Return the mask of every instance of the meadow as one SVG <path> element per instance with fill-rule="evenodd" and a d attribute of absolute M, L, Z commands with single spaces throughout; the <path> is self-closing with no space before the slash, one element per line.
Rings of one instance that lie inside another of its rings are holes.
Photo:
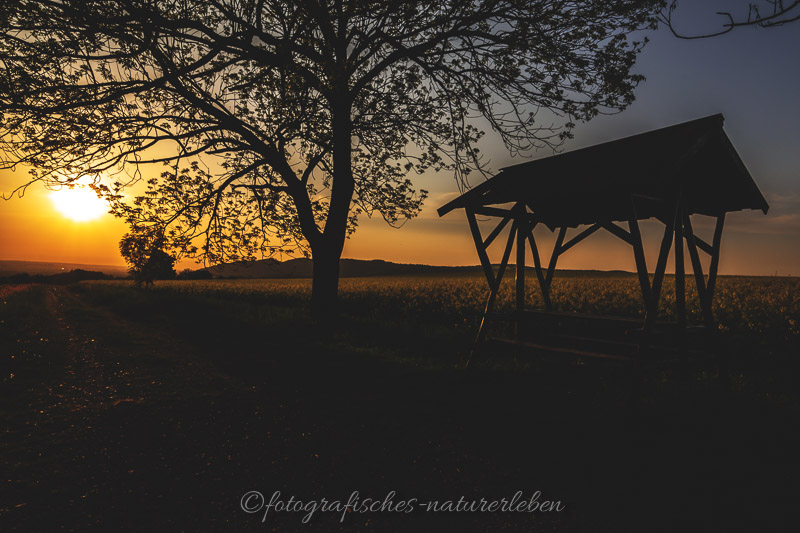
<path fill-rule="evenodd" d="M 800 332 L 800 281 L 793 278 L 719 278 L 715 310 L 732 377 L 730 388 L 722 387 L 713 367 L 699 361 L 686 381 L 666 368 L 646 373 L 638 410 L 630 412 L 627 366 L 486 350 L 465 370 L 464 365 L 486 298 L 485 280 L 477 276 L 355 278 L 341 280 L 341 317 L 324 325 L 309 315 L 309 280 L 162 281 L 144 290 L 127 281 L 88 281 L 70 286 L 0 286 L 0 352 L 3 356 L 2 421 L 6 429 L 0 452 L 8 481 L 0 510 L 2 531 L 146 530 L 383 532 L 694 531 L 790 531 L 800 522 L 793 485 L 800 476 Z M 382 498 L 389 494 L 429 501 L 509 498 L 517 491 L 563 502 L 564 513 L 477 513 L 351 514 L 343 520 L 321 513 L 308 525 L 295 513 L 248 514 L 239 506 L 243 493 L 253 490 L 305 499 L 346 498 L 356 489 L 365 497 Z M 618 274 L 556 276 L 552 296 L 557 309 L 635 317 L 642 315 L 636 277 Z M 511 310 L 513 279 L 502 287 L 497 310 Z M 669 318 L 672 280 L 668 277 L 661 306 Z M 700 321 L 694 293 L 690 293 L 690 317 Z M 531 289 L 527 304 L 535 307 L 539 298 Z"/>
<path fill-rule="evenodd" d="M 347 316 L 423 324 L 427 327 L 452 328 L 467 337 L 476 327 L 484 310 L 487 291 L 485 278 L 478 275 L 426 276 L 346 278 L 340 281 L 340 297 L 342 310 Z M 747 341 L 767 353 L 800 354 L 800 278 L 721 276 L 718 281 L 713 308 L 719 331 L 725 336 Z M 192 281 L 159 281 L 150 290 L 156 298 L 177 299 L 214 299 L 219 302 L 242 303 L 264 311 L 277 308 L 302 315 L 310 300 L 311 284 L 307 279 L 232 279 Z M 589 276 L 572 274 L 555 278 L 550 292 L 554 310 L 626 317 L 642 317 L 643 311 L 638 279 L 633 275 L 615 275 Z M 81 289 L 107 301 L 117 298 L 125 302 L 131 297 L 131 281 L 92 281 L 81 283 Z M 674 279 L 667 275 L 660 300 L 659 315 L 664 320 L 675 320 Z M 513 310 L 514 297 L 513 274 L 504 280 L 494 308 L 500 313 Z M 702 317 L 693 280 L 687 279 L 687 310 L 689 323 L 702 323 Z M 537 284 L 528 282 L 525 305 L 530 308 L 541 308 L 543 304 Z"/>

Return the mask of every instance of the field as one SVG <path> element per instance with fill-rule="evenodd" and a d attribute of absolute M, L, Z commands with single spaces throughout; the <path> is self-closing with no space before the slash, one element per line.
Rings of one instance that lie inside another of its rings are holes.
<path fill-rule="evenodd" d="M 539 357 L 487 348 L 466 370 L 464 366 L 487 292 L 482 277 L 357 278 L 341 281 L 341 317 L 333 323 L 318 324 L 308 314 L 309 280 L 228 280 L 160 282 L 142 291 L 123 281 L 84 282 L 70 287 L 0 286 L 0 347 L 3 359 L 4 471 L 9 472 L 0 510 L 2 531 L 166 530 L 213 531 L 728 531 L 787 531 L 799 524 L 796 500 L 800 475 L 800 279 L 720 277 L 715 306 L 722 349 L 730 362 L 731 388 L 722 387 L 713 364 L 694 362 L 688 382 L 666 367 L 647 371 L 636 415 L 628 406 L 629 373 L 621 365 L 570 358 Z M 244 513 L 241 496 L 252 490 L 305 500 L 346 499 L 354 492 L 383 500 L 388 494 L 425 501 L 511 498 L 516 491 L 562 502 L 563 511 L 512 512 L 350 512 L 344 517 L 320 512 L 306 525 L 300 512 Z M 572 276 L 554 280 L 553 298 L 556 309 L 641 317 L 637 278 L 630 276 Z M 498 310 L 511 310 L 512 282 L 501 288 Z M 670 278 L 665 283 L 662 314 L 671 317 Z M 690 291 L 690 319 L 699 322 L 698 302 Z M 527 305 L 538 306 L 538 295 L 531 290 Z"/>
<path fill-rule="evenodd" d="M 473 275 L 455 277 L 348 278 L 341 281 L 340 292 L 343 311 L 353 319 L 368 317 L 389 322 L 417 323 L 424 328 L 452 328 L 464 331 L 464 339 L 476 328 L 483 311 L 487 292 L 485 278 Z M 719 330 L 730 335 L 723 337 L 738 344 L 744 342 L 768 353 L 800 353 L 800 278 L 760 277 L 721 277 L 717 286 L 714 308 Z M 160 298 L 209 298 L 238 307 L 243 301 L 257 308 L 256 312 L 275 312 L 276 307 L 291 314 L 307 307 L 311 293 L 310 280 L 248 280 L 166 281 L 158 283 L 151 295 Z M 572 276 L 554 280 L 551 295 L 555 310 L 629 317 L 642 317 L 641 295 L 637 278 L 631 274 L 601 277 Z M 129 282 L 85 282 L 81 290 L 90 290 L 98 297 L 126 301 Z M 659 315 L 666 320 L 674 320 L 674 286 L 671 278 L 667 276 L 662 293 Z M 513 306 L 513 281 L 506 278 L 495 305 L 495 310 L 510 312 Z M 701 323 L 701 313 L 693 283 L 687 283 L 689 323 Z M 541 309 L 541 295 L 534 283 L 528 283 L 526 305 Z"/>

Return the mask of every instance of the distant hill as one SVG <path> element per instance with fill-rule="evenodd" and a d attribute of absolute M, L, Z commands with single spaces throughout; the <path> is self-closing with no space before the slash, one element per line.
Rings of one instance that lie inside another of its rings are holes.
<path fill-rule="evenodd" d="M 98 272 L 112 276 L 128 276 L 127 268 L 123 266 L 101 265 L 84 264 L 53 262 L 20 261 L 12 260 L 0 260 L 0 277 L 5 277 L 19 274 L 38 275 L 51 275 L 65 273 L 75 270 L 80 270 Z"/>
<path fill-rule="evenodd" d="M 282 262 L 275 259 L 268 259 L 250 262 L 238 262 L 214 266 L 207 269 L 214 277 L 237 278 L 311 278 L 313 273 L 313 264 L 311 259 L 297 258 Z M 342 259 L 340 263 L 340 277 L 347 277 L 390 276 L 405 275 L 423 275 L 451 273 L 464 273 L 479 272 L 481 268 L 472 266 L 454 267 L 394 263 L 382 260 L 370 260 Z"/>
<path fill-rule="evenodd" d="M 441 266 L 397 263 L 381 260 L 342 259 L 340 263 L 340 276 L 344 278 L 353 277 L 392 276 L 437 276 L 482 275 L 482 267 L 478 265 L 470 266 Z M 194 271 L 207 270 L 213 277 L 249 279 L 288 278 L 311 278 L 313 271 L 312 260 L 303 258 L 292 259 L 282 262 L 271 258 L 257 261 L 228 263 Z M 47 276 L 65 273 L 75 270 L 98 272 L 111 276 L 127 277 L 128 273 L 124 266 L 82 264 L 50 262 L 16 261 L 0 260 L 0 278 L 24 274 L 32 276 L 42 275 Z M 634 275 L 623 271 L 580 271 L 558 270 L 558 276 L 607 276 Z M 514 278 L 514 265 L 509 264 L 506 276 Z M 532 268 L 528 268 L 529 276 L 535 276 Z"/>
<path fill-rule="evenodd" d="M 396 263 L 380 260 L 342 259 L 340 263 L 340 277 L 402 276 L 417 275 L 482 275 L 482 266 L 440 266 Z M 271 258 L 252 262 L 236 262 L 206 268 L 214 277 L 231 278 L 311 278 L 313 271 L 313 262 L 309 259 L 301 258 L 288 260 L 283 262 Z M 583 276 L 616 276 L 633 274 L 622 271 L 571 271 L 559 270 L 558 275 Z M 508 265 L 507 276 L 513 277 L 513 265 Z M 530 268 L 526 270 L 535 276 Z"/>

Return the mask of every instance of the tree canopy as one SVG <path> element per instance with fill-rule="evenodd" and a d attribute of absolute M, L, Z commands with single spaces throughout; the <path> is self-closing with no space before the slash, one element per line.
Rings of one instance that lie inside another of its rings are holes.
<path fill-rule="evenodd" d="M 631 71 L 645 40 L 640 30 L 654 27 L 662 0 L 466 0 L 8 0 L 0 8 L 0 147 L 4 166 L 30 165 L 32 178 L 51 185 L 93 176 L 100 190 L 116 200 L 115 211 L 134 227 L 163 235 L 167 248 L 217 262 L 267 255 L 288 248 L 310 253 L 314 260 L 314 301 L 335 301 L 339 260 L 344 242 L 362 214 L 378 214 L 393 224 L 418 214 L 426 192 L 415 188 L 409 176 L 432 169 L 449 171 L 463 188 L 471 172 L 482 169 L 479 124 L 486 124 L 513 153 L 560 145 L 578 122 L 628 107 L 642 76 Z M 148 189 L 133 199 L 122 196 L 126 186 L 144 180 Z"/>

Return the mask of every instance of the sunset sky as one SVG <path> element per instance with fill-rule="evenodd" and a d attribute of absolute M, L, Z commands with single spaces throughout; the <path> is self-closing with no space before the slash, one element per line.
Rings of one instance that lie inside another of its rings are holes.
<path fill-rule="evenodd" d="M 768 216 L 754 210 L 728 215 L 720 265 L 721 274 L 800 275 L 800 69 L 796 58 L 800 43 L 800 23 L 767 30 L 745 28 L 714 39 L 687 41 L 677 39 L 663 29 L 652 35 L 634 70 L 648 77 L 638 88 L 636 102 L 620 115 L 600 117 L 575 129 L 575 138 L 563 148 L 570 150 L 717 113 L 725 115 L 725 129 L 770 205 Z M 23 197 L 0 203 L 0 259 L 122 265 L 117 242 L 126 229 L 123 223 L 106 214 L 88 221 L 76 221 L 59 211 L 54 199 L 58 194 L 35 184 Z M 478 260 L 463 213 L 457 210 L 440 219 L 434 210 L 459 194 L 455 182 L 446 174 L 415 177 L 415 185 L 431 192 L 420 217 L 395 230 L 380 219 L 362 219 L 358 230 L 345 247 L 344 257 L 446 265 L 478 264 Z M 558 268 L 635 269 L 629 247 L 600 231 L 563 256 Z M 681 10 L 687 30 L 715 29 L 721 22 L 706 1 Z M 525 160 L 521 158 L 510 158 L 501 145 L 488 141 L 483 148 L 494 170 Z M 0 172 L 0 190 L 7 194 L 27 179 L 26 169 Z M 655 225 L 643 223 L 646 240 L 649 236 L 648 263 L 652 272 L 658 243 L 653 240 Z M 543 230 L 536 235 L 546 243 L 553 237 Z M 698 233 L 708 236 L 709 227 L 699 222 Z M 536 158 L 552 155 L 543 151 L 531 155 Z M 709 17 L 695 16 L 702 11 Z"/>

